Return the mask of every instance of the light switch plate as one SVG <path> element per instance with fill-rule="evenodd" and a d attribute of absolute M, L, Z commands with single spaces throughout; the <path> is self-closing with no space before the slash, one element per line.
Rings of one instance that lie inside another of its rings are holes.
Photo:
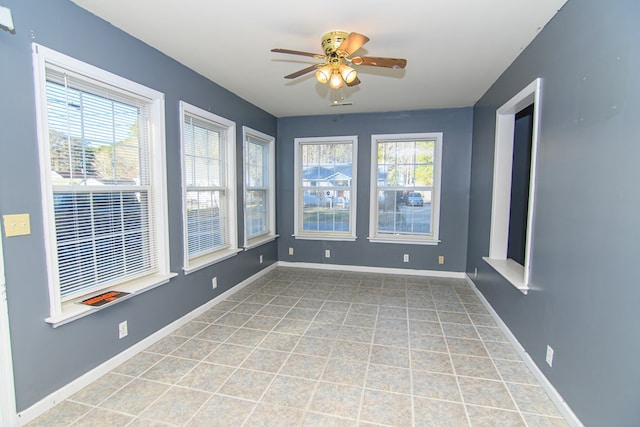
<path fill-rule="evenodd" d="M 31 234 L 30 229 L 30 214 L 14 214 L 12 215 L 4 215 L 3 218 L 5 234 L 6 237 L 18 236 L 23 235 L 27 235 Z"/>

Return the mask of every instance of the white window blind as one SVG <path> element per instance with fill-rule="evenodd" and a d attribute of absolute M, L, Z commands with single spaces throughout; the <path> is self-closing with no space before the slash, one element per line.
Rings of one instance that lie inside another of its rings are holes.
<path fill-rule="evenodd" d="M 194 259 L 229 247 L 230 242 L 227 213 L 228 207 L 227 171 L 225 167 L 227 130 L 217 124 L 185 112 L 183 127 L 183 150 L 186 205 L 186 226 L 188 259 Z"/>
<path fill-rule="evenodd" d="M 58 285 L 62 301 L 91 291 L 127 281 L 156 271 L 158 265 L 154 235 L 153 200 L 150 170 L 149 100 L 49 65 L 46 69 L 46 95 L 50 180 L 54 206 Z"/>

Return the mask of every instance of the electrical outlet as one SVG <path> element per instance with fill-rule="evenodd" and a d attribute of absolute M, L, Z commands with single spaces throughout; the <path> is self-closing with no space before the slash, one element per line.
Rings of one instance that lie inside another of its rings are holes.
<path fill-rule="evenodd" d="M 217 287 L 217 277 L 213 277 L 212 280 L 212 289 L 216 289 Z"/>
<path fill-rule="evenodd" d="M 403 262 L 408 263 L 409 261 L 409 254 L 404 254 L 403 258 Z"/>
<path fill-rule="evenodd" d="M 262 264 L 263 262 L 263 255 L 260 255 L 259 258 L 259 263 Z"/>
<path fill-rule="evenodd" d="M 547 344 L 546 358 L 546 362 L 551 368 L 553 363 L 554 352 L 553 348 L 548 345 Z"/>
<path fill-rule="evenodd" d="M 325 258 L 330 258 L 330 250 L 325 250 Z"/>
<path fill-rule="evenodd" d="M 477 267 L 475 267 L 474 272 L 474 278 L 477 278 L 478 274 L 478 270 Z"/>
<path fill-rule="evenodd" d="M 438 264 L 443 265 L 445 261 L 444 262 L 444 257 L 445 256 L 442 255 L 438 256 Z"/>
<path fill-rule="evenodd" d="M 288 252 L 289 255 L 294 255 L 294 249 L 293 247 L 289 247 Z"/>
<path fill-rule="evenodd" d="M 121 339 L 127 336 L 128 334 L 128 326 L 127 321 L 122 321 L 124 322 L 119 323 L 118 327 L 119 335 L 119 339 Z"/>

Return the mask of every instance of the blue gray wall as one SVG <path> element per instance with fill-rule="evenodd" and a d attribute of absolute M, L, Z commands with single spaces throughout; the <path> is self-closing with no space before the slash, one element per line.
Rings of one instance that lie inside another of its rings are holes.
<path fill-rule="evenodd" d="M 465 271 L 467 237 L 470 157 L 471 153 L 472 108 L 336 115 L 282 118 L 278 120 L 277 167 L 278 195 L 277 200 L 278 222 L 278 254 L 281 261 L 432 270 L 456 271 L 461 272 Z M 371 243 L 367 239 L 369 232 L 369 213 L 371 162 L 371 134 L 414 133 L 418 132 L 443 132 L 440 227 L 440 245 L 434 246 Z M 303 240 L 292 237 L 294 230 L 294 139 L 300 137 L 358 135 L 356 242 Z M 438 265 L 438 255 L 445 255 L 445 265 Z M 325 249 L 331 249 L 331 259 L 324 258 Z M 410 255 L 410 263 L 402 262 L 405 253 Z M 294 247 L 294 256 L 288 256 L 288 247 Z"/>
<path fill-rule="evenodd" d="M 635 0 L 570 0 L 474 107 L 473 145 L 467 273 L 478 267 L 479 275 L 474 281 L 532 358 L 586 426 L 637 426 L 640 421 L 640 362 L 640 334 L 638 328 L 640 292 L 636 267 L 640 250 L 639 212 L 640 150 L 640 3 Z M 538 159 L 536 202 L 533 227 L 532 280 L 533 290 L 525 296 L 508 284 L 480 258 L 488 255 L 496 109 L 539 76 L 542 80 L 541 120 Z M 551 345 L 555 351 L 553 369 L 545 364 L 546 345 Z"/>
<path fill-rule="evenodd" d="M 1 3 L 12 10 L 17 34 L 0 33 L 0 214 L 30 213 L 32 235 L 3 238 L 17 403 L 18 412 L 23 410 L 67 383 L 213 298 L 276 260 L 277 250 L 275 242 L 242 253 L 231 259 L 185 276 L 182 271 L 182 228 L 179 120 L 178 100 L 183 100 L 237 122 L 237 180 L 241 183 L 242 125 L 275 136 L 277 119 L 137 40 L 127 35 L 66 0 L 6 0 Z M 49 307 L 44 252 L 31 46 L 32 41 L 165 93 L 166 125 L 166 141 L 171 269 L 180 275 L 167 284 L 91 315 L 55 329 L 45 322 Z M 129 336 L 118 341 L 117 326 L 123 320 L 128 320 Z M 243 241 L 241 194 L 239 190 L 238 239 Z M 219 289 L 211 290 L 212 276 L 218 276 Z M 259 253 L 264 255 L 264 265 L 258 263 Z"/>

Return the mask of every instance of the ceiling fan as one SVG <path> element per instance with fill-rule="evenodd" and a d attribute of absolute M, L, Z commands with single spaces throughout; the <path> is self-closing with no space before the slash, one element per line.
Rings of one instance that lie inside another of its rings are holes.
<path fill-rule="evenodd" d="M 356 56 L 351 56 L 366 43 L 370 40 L 367 36 L 353 32 L 349 33 L 341 31 L 332 31 L 323 35 L 321 43 L 325 54 L 320 54 L 286 49 L 274 48 L 272 52 L 306 56 L 326 61 L 323 63 L 315 64 L 283 77 L 287 79 L 293 79 L 314 71 L 317 81 L 323 84 L 328 83 L 332 89 L 339 89 L 345 85 L 354 86 L 360 83 L 357 72 L 351 65 L 360 66 L 369 66 L 402 69 L 406 67 L 407 59 L 395 58 Z"/>

